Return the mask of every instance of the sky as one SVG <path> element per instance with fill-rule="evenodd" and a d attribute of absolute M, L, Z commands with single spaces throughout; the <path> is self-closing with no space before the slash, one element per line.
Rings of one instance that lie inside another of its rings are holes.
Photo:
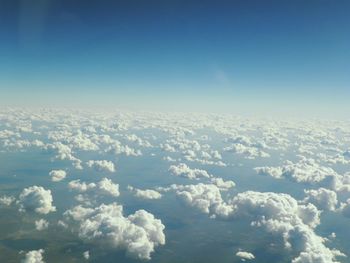
<path fill-rule="evenodd" d="M 327 116 L 345 116 L 349 110 L 350 82 L 350 2 L 345 0 L 293 1 L 210 1 L 132 0 L 128 1 L 54 0 L 0 0 L 0 93 L 0 104 L 8 106 L 51 106 L 118 107 L 186 111 L 201 111 L 258 114 L 290 113 L 295 114 L 315 114 Z"/>

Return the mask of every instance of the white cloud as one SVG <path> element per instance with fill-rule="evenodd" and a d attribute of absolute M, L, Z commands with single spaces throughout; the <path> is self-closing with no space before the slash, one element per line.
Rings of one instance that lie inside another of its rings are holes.
<path fill-rule="evenodd" d="M 90 254 L 89 251 L 85 251 L 84 253 L 83 251 L 83 255 L 84 259 L 88 260 L 90 258 Z"/>
<path fill-rule="evenodd" d="M 5 196 L 1 196 L 0 199 L 0 204 L 2 205 L 9 206 L 16 200 L 15 197 L 11 196 L 9 196 L 3 195 Z"/>
<path fill-rule="evenodd" d="M 142 199 L 160 199 L 162 196 L 159 192 L 154 190 L 148 189 L 143 190 L 135 188 L 131 186 L 128 186 L 128 190 L 132 192 L 133 192 L 134 196 L 135 196 Z"/>
<path fill-rule="evenodd" d="M 320 188 L 316 190 L 309 189 L 311 190 L 304 190 L 304 191 L 306 195 L 305 199 L 303 200 L 305 203 L 310 202 L 312 203 L 321 209 L 326 210 L 333 211 L 335 210 L 338 203 L 337 197 L 337 193 L 331 190 L 329 190 L 324 188 Z"/>
<path fill-rule="evenodd" d="M 195 207 L 203 212 L 211 215 L 229 219 L 239 218 L 250 221 L 252 226 L 264 227 L 269 233 L 280 234 L 284 241 L 286 248 L 302 252 L 293 260 L 293 263 L 307 262 L 336 263 L 336 256 L 346 256 L 339 251 L 327 248 L 324 243 L 326 239 L 319 236 L 314 232 L 314 228 L 320 223 L 320 212 L 313 204 L 300 204 L 293 198 L 289 195 L 269 192 L 264 193 L 249 191 L 241 193 L 237 195 L 225 202 L 222 197 L 218 187 L 214 185 L 206 185 L 201 183 L 196 185 L 173 185 L 169 188 L 164 190 L 172 190 L 189 205 Z M 306 254 L 309 261 L 305 261 Z"/>
<path fill-rule="evenodd" d="M 336 262 L 336 256 L 344 256 L 341 252 L 327 248 L 324 243 L 326 239 L 319 236 L 314 232 L 314 228 L 320 223 L 319 216 L 320 212 L 312 204 L 304 205 L 298 204 L 298 202 L 290 196 L 286 194 L 268 193 L 262 193 L 250 191 L 238 194 L 228 202 L 233 208 L 232 216 L 252 220 L 252 225 L 259 227 L 263 227 L 269 232 L 279 234 L 283 237 L 286 247 L 292 249 L 300 248 L 301 252 L 297 257 L 293 259 L 293 263 L 316 262 L 327 263 Z"/>
<path fill-rule="evenodd" d="M 217 186 L 221 191 L 224 191 L 229 189 L 235 187 L 236 184 L 231 180 L 224 181 L 222 178 L 211 178 L 211 182 Z"/>
<path fill-rule="evenodd" d="M 127 156 L 138 156 L 142 155 L 142 152 L 139 150 L 134 149 L 130 147 L 127 145 L 122 145 L 119 141 L 115 140 L 114 140 L 112 144 L 110 144 L 108 148 L 105 151 L 105 152 L 117 155 L 121 154 L 125 154 Z"/>
<path fill-rule="evenodd" d="M 236 256 L 241 258 L 243 261 L 248 260 L 256 259 L 255 258 L 255 257 L 252 253 L 244 251 L 238 251 L 236 254 Z"/>
<path fill-rule="evenodd" d="M 115 197 L 119 196 L 120 194 L 119 189 L 119 185 L 112 182 L 112 180 L 107 178 L 103 178 L 102 180 L 97 183 L 91 183 L 81 182 L 80 179 L 74 180 L 68 183 L 68 188 L 76 191 L 82 193 L 93 190 L 95 194 L 104 195 L 111 195 Z"/>
<path fill-rule="evenodd" d="M 21 193 L 17 202 L 19 203 L 20 207 L 20 211 L 34 211 L 41 214 L 47 214 L 51 212 L 56 211 L 56 208 L 52 205 L 53 199 L 50 190 L 45 190 L 43 187 L 39 186 L 31 186 L 31 187 L 23 189 Z"/>
<path fill-rule="evenodd" d="M 350 199 L 346 199 L 348 200 L 346 202 L 341 204 L 340 210 L 344 216 L 350 218 Z"/>
<path fill-rule="evenodd" d="M 183 163 L 181 163 L 177 165 L 172 165 L 168 168 L 172 175 L 184 177 L 190 179 L 198 179 L 202 177 L 207 178 L 211 177 L 205 170 L 197 169 L 192 169 L 185 164 Z"/>
<path fill-rule="evenodd" d="M 176 193 L 179 198 L 189 205 L 195 207 L 201 211 L 208 214 L 214 216 L 218 214 L 223 217 L 229 215 L 232 211 L 232 207 L 227 205 L 223 200 L 220 193 L 220 189 L 216 185 L 212 184 L 206 184 L 201 183 L 194 185 L 173 185 L 172 188 Z"/>
<path fill-rule="evenodd" d="M 247 159 L 254 159 L 257 157 L 262 157 L 264 158 L 269 157 L 271 156 L 267 153 L 258 148 L 247 145 L 245 145 L 240 143 L 235 143 L 229 147 L 225 147 L 224 150 L 224 151 L 231 152 L 244 155 Z"/>
<path fill-rule="evenodd" d="M 50 171 L 49 175 L 51 176 L 51 180 L 54 182 L 57 182 L 63 180 L 66 176 L 66 172 L 63 170 L 53 170 L 51 171 Z"/>
<path fill-rule="evenodd" d="M 43 255 L 44 251 L 43 249 L 38 249 L 40 250 L 33 250 L 26 253 L 25 258 L 20 262 L 23 263 L 44 263 Z"/>
<path fill-rule="evenodd" d="M 316 162 L 314 159 L 302 157 L 300 161 L 296 163 L 290 161 L 286 161 L 282 167 L 259 167 L 255 168 L 257 173 L 263 175 L 268 175 L 277 178 L 287 178 L 294 181 L 298 182 L 309 183 L 318 183 L 322 181 L 327 177 L 333 177 L 338 175 L 332 168 L 323 166 Z"/>
<path fill-rule="evenodd" d="M 93 168 L 97 171 L 108 172 L 115 172 L 115 166 L 113 162 L 105 160 L 89 160 L 87 163 L 88 167 L 92 167 Z"/>
<path fill-rule="evenodd" d="M 103 204 L 93 209 L 79 206 L 65 212 L 65 215 L 79 222 L 78 231 L 79 236 L 83 239 L 107 244 L 113 248 L 126 249 L 128 255 L 136 258 L 149 260 L 150 256 L 156 246 L 165 244 L 164 226 L 159 219 L 157 219 L 151 214 L 143 210 L 139 210 L 125 218 L 123 215 L 123 207 L 114 203 L 107 205 Z"/>
<path fill-rule="evenodd" d="M 88 184 L 84 182 L 80 182 L 80 179 L 75 180 L 71 181 L 68 184 L 68 188 L 72 190 L 74 190 L 80 192 L 85 192 L 96 187 L 96 184 L 94 183 L 90 183 Z"/>
<path fill-rule="evenodd" d="M 49 222 L 44 219 L 39 219 L 41 220 L 36 220 L 35 222 L 35 226 L 38 231 L 41 231 L 47 229 L 49 226 Z"/>
<path fill-rule="evenodd" d="M 111 179 L 104 178 L 97 184 L 99 191 L 100 189 L 100 193 L 104 194 L 108 194 L 113 196 L 116 197 L 120 195 L 119 190 L 119 186 L 118 184 L 114 184 Z"/>

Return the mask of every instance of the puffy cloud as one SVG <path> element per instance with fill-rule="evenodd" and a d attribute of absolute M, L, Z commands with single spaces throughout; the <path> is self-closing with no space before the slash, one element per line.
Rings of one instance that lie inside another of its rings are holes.
<path fill-rule="evenodd" d="M 247 145 L 242 144 L 240 143 L 236 143 L 229 147 L 225 147 L 224 150 L 224 151 L 231 152 L 244 155 L 247 159 L 254 159 L 257 157 L 269 157 L 271 156 L 267 153 L 258 148 Z"/>
<path fill-rule="evenodd" d="M 242 261 L 255 259 L 255 257 L 252 253 L 244 251 L 238 251 L 236 254 L 236 256 L 242 259 Z"/>
<path fill-rule="evenodd" d="M 339 175 L 330 167 L 325 167 L 316 162 L 314 159 L 302 157 L 300 161 L 296 163 L 290 161 L 286 161 L 282 167 L 258 167 L 254 170 L 259 174 L 264 175 L 268 175 L 277 178 L 287 178 L 294 181 L 298 182 L 311 183 L 318 183 L 322 181 L 327 177 L 334 177 Z"/>
<path fill-rule="evenodd" d="M 12 196 L 8 196 L 4 195 L 5 196 L 1 196 L 0 199 L 0 203 L 1 205 L 10 206 L 15 200 L 16 199 Z"/>
<path fill-rule="evenodd" d="M 33 250 L 26 253 L 25 258 L 20 262 L 25 263 L 44 263 L 43 255 L 44 251 L 43 249 L 38 249 L 40 250 Z"/>
<path fill-rule="evenodd" d="M 84 259 L 88 260 L 90 258 L 90 254 L 89 251 L 85 251 L 84 253 L 83 251 L 83 255 Z"/>
<path fill-rule="evenodd" d="M 170 188 L 176 192 L 177 196 L 190 206 L 195 207 L 201 211 L 210 215 L 213 216 L 219 215 L 223 217 L 227 216 L 232 213 L 232 207 L 228 205 L 224 202 L 220 193 L 220 189 L 216 185 L 212 184 L 206 184 L 201 183 L 194 185 L 174 185 Z"/>
<path fill-rule="evenodd" d="M 28 188 L 24 188 L 19 197 L 18 201 L 17 201 L 20 206 L 20 211 L 34 211 L 41 214 L 47 214 L 56 210 L 55 206 L 52 205 L 53 199 L 50 190 L 45 190 L 43 187 L 39 186 L 32 186 Z"/>
<path fill-rule="evenodd" d="M 172 175 L 184 177 L 190 179 L 198 179 L 202 177 L 208 178 L 211 177 L 205 170 L 197 169 L 192 169 L 185 164 L 183 163 L 181 163 L 177 165 L 171 165 L 169 169 Z"/>
<path fill-rule="evenodd" d="M 282 178 L 283 172 L 283 168 L 281 167 L 257 167 L 253 169 L 259 174 L 262 175 L 267 175 L 278 179 Z"/>
<path fill-rule="evenodd" d="M 346 202 L 341 204 L 340 210 L 344 216 L 350 218 L 350 199 L 346 199 L 348 200 Z"/>
<path fill-rule="evenodd" d="M 107 172 L 115 172 L 115 166 L 113 162 L 105 160 L 89 160 L 87 163 L 88 167 L 91 167 L 98 171 Z"/>
<path fill-rule="evenodd" d="M 66 172 L 63 170 L 53 170 L 51 171 L 50 171 L 49 175 L 51 176 L 51 180 L 54 182 L 57 182 L 63 180 L 66 176 Z"/>
<path fill-rule="evenodd" d="M 309 189 L 311 190 L 304 190 L 304 191 L 306 195 L 305 199 L 303 200 L 305 203 L 310 202 L 314 204 L 321 209 L 326 210 L 334 211 L 335 210 L 338 203 L 337 197 L 337 193 L 331 190 L 329 190 L 324 188 L 320 188 L 316 190 Z"/>
<path fill-rule="evenodd" d="M 337 250 L 332 250 L 325 246 L 326 239 L 319 236 L 314 232 L 314 228 L 320 223 L 320 212 L 313 204 L 299 204 L 297 200 L 286 194 L 267 192 L 263 193 L 250 191 L 240 193 L 225 202 L 222 197 L 218 187 L 214 185 L 206 185 L 201 183 L 196 185 L 173 185 L 169 188 L 164 190 L 174 190 L 179 197 L 189 205 L 195 207 L 205 213 L 224 218 L 229 219 L 241 218 L 245 220 L 250 220 L 252 226 L 260 227 L 264 227 L 268 232 L 281 235 L 284 241 L 286 248 L 293 249 L 301 253 L 293 259 L 293 263 L 308 262 L 335 263 L 338 256 L 346 256 Z"/>
<path fill-rule="evenodd" d="M 45 145 L 45 149 L 47 150 L 56 152 L 56 154 L 55 158 L 57 159 L 64 160 L 68 160 L 72 161 L 72 165 L 77 169 L 82 169 L 81 162 L 82 161 L 74 156 L 73 157 L 73 153 L 71 147 L 67 145 L 60 142 L 53 142 L 55 143 Z"/>
<path fill-rule="evenodd" d="M 89 183 L 81 182 L 80 179 L 74 180 L 68 183 L 68 188 L 76 191 L 82 193 L 92 190 L 94 190 L 94 193 L 104 195 L 111 195 L 115 197 L 119 196 L 120 194 L 119 189 L 119 185 L 112 182 L 112 180 L 107 178 L 103 178 L 103 179 L 96 184 L 97 183 Z"/>
<path fill-rule="evenodd" d="M 38 231 L 41 231 L 47 229 L 49 225 L 49 222 L 44 219 L 39 219 L 41 220 L 36 220 L 35 222 L 35 226 Z"/>
<path fill-rule="evenodd" d="M 122 145 L 119 141 L 115 140 L 114 140 L 112 144 L 105 150 L 105 152 L 117 155 L 121 154 L 125 154 L 127 156 L 138 156 L 142 155 L 142 152 L 139 150 L 134 149 L 130 147 L 127 145 Z"/>
<path fill-rule="evenodd" d="M 104 178 L 97 184 L 99 191 L 100 189 L 100 193 L 109 194 L 115 197 L 119 196 L 120 195 L 119 190 L 119 186 L 118 184 L 114 184 L 111 179 Z"/>
<path fill-rule="evenodd" d="M 211 178 L 211 182 L 217 186 L 221 191 L 224 191 L 229 189 L 235 187 L 236 184 L 231 180 L 225 181 L 221 178 Z"/>
<path fill-rule="evenodd" d="M 72 218 L 79 223 L 78 232 L 79 236 L 85 240 L 105 243 L 114 248 L 126 249 L 128 255 L 136 258 L 149 260 L 151 258 L 151 254 L 154 250 L 156 246 L 165 244 L 165 236 L 163 232 L 165 228 L 161 221 L 149 213 L 144 210 L 139 210 L 125 218 L 123 212 L 123 207 L 115 203 L 107 205 L 103 204 L 95 208 L 85 208 L 78 206 L 65 212 L 65 215 Z"/>
<path fill-rule="evenodd" d="M 127 140 L 137 143 L 139 146 L 146 147 L 152 147 L 151 143 L 148 141 L 141 138 L 134 134 L 128 134 L 125 136 Z"/>
<path fill-rule="evenodd" d="M 53 144 L 49 144 L 45 147 L 49 150 L 57 151 L 56 152 L 56 158 L 62 160 L 73 160 L 77 159 L 72 155 L 72 150 L 69 146 L 64 144 L 60 142 L 54 142 Z"/>
<path fill-rule="evenodd" d="M 96 187 L 96 184 L 94 183 L 90 183 L 88 184 L 84 182 L 80 182 L 80 179 L 75 180 L 71 181 L 68 184 L 68 188 L 72 190 L 74 190 L 80 192 L 86 192 L 88 190 L 92 189 Z"/>
<path fill-rule="evenodd" d="M 298 204 L 298 202 L 290 196 L 286 194 L 266 193 L 248 191 L 241 193 L 229 200 L 229 204 L 233 207 L 232 217 L 244 218 L 252 220 L 252 225 L 265 228 L 268 232 L 279 234 L 283 237 L 286 248 L 297 249 L 301 249 L 300 254 L 291 262 L 296 263 L 314 262 L 327 263 L 336 262 L 336 256 L 346 256 L 337 250 L 332 250 L 325 246 L 326 239 L 319 236 L 314 232 L 314 228 L 319 224 L 319 216 L 320 212 L 312 204 L 304 205 Z"/>
<path fill-rule="evenodd" d="M 128 190 L 132 192 L 133 192 L 134 196 L 135 196 L 142 199 L 160 199 L 162 197 L 161 193 L 160 193 L 157 191 L 149 189 L 143 190 L 135 188 L 131 186 L 128 186 Z"/>

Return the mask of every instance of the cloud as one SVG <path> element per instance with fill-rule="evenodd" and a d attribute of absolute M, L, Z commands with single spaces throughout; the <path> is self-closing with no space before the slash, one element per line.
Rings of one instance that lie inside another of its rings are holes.
<path fill-rule="evenodd" d="M 301 160 L 295 163 L 290 161 L 286 161 L 284 165 L 280 167 L 258 167 L 254 169 L 258 174 L 271 176 L 277 178 L 287 178 L 293 181 L 307 183 L 318 183 L 322 181 L 327 177 L 334 177 L 339 175 L 331 168 L 323 166 L 316 162 L 314 159 L 310 158 L 301 157 Z"/>
<path fill-rule="evenodd" d="M 35 222 L 35 226 L 38 231 L 41 231 L 47 229 L 49 225 L 48 221 L 47 221 L 44 219 L 39 219 L 41 220 L 36 220 Z"/>
<path fill-rule="evenodd" d="M 307 263 L 314 262 L 327 263 L 336 262 L 336 256 L 346 256 L 339 251 L 327 248 L 324 243 L 326 239 L 319 236 L 314 232 L 314 228 L 320 223 L 319 217 L 320 213 L 313 204 L 304 205 L 298 204 L 298 202 L 287 194 L 267 193 L 248 191 L 239 194 L 227 202 L 232 206 L 233 210 L 232 215 L 233 218 L 242 218 L 251 220 L 253 226 L 263 227 L 269 232 L 282 235 L 286 248 L 300 250 L 300 254 L 292 260 L 292 263 Z"/>
<path fill-rule="evenodd" d="M 307 203 L 310 202 L 317 206 L 319 208 L 323 210 L 335 211 L 336 207 L 338 203 L 337 197 L 337 193 L 331 190 L 329 190 L 324 188 L 320 188 L 316 190 L 309 189 L 311 190 L 304 190 L 306 196 L 303 202 Z"/>
<path fill-rule="evenodd" d="M 133 192 L 134 196 L 143 199 L 160 199 L 162 197 L 161 193 L 160 193 L 157 191 L 149 189 L 143 190 L 135 188 L 131 186 L 128 186 L 128 190 L 132 192 Z"/>
<path fill-rule="evenodd" d="M 221 178 L 211 178 L 211 182 L 217 186 L 221 191 L 224 191 L 229 189 L 235 187 L 236 184 L 231 180 L 225 181 Z"/>
<path fill-rule="evenodd" d="M 108 194 L 113 196 L 116 197 L 120 195 L 119 189 L 119 185 L 118 184 L 114 184 L 111 179 L 104 178 L 99 182 L 98 182 L 97 186 L 100 191 L 98 191 L 102 194 Z"/>
<path fill-rule="evenodd" d="M 220 189 L 214 184 L 206 184 L 200 183 L 195 185 L 173 185 L 171 189 L 175 191 L 177 196 L 187 204 L 198 209 L 204 213 L 209 214 L 213 216 L 219 215 L 223 217 L 228 215 L 232 213 L 232 207 L 226 204 L 222 198 L 220 193 Z"/>
<path fill-rule="evenodd" d="M 51 176 L 51 180 L 54 182 L 58 182 L 62 180 L 66 177 L 66 172 L 63 170 L 53 170 L 51 171 L 50 171 L 49 175 Z"/>
<path fill-rule="evenodd" d="M 78 222 L 78 234 L 83 240 L 98 242 L 109 245 L 111 248 L 126 249 L 127 254 L 135 258 L 149 260 L 156 246 L 165 244 L 165 236 L 163 231 L 165 227 L 159 219 L 154 218 L 154 216 L 144 210 L 139 210 L 125 218 L 123 212 L 123 207 L 115 203 L 107 205 L 103 204 L 94 208 L 84 208 L 81 206 L 74 207 L 74 208 L 65 212 L 65 214 L 68 218 L 72 218 Z"/>
<path fill-rule="evenodd" d="M 251 191 L 240 193 L 226 201 L 223 200 L 219 188 L 215 185 L 208 185 L 200 183 L 196 185 L 173 185 L 165 191 L 173 190 L 183 200 L 189 205 L 195 207 L 201 211 L 211 215 L 211 217 L 216 217 L 234 220 L 239 218 L 250 221 L 252 226 L 265 228 L 267 232 L 271 233 L 278 234 L 283 238 L 285 247 L 297 251 L 301 251 L 299 255 L 293 259 L 293 263 L 315 262 L 328 263 L 337 262 L 336 257 L 345 255 L 339 251 L 330 249 L 324 245 L 326 239 L 319 236 L 314 232 L 314 228 L 320 224 L 320 212 L 313 204 L 299 204 L 297 200 L 286 194 L 267 192 L 264 193 Z M 309 261 L 304 260 L 309 259 Z"/>
<path fill-rule="evenodd" d="M 139 150 L 134 149 L 130 147 L 127 145 L 122 145 L 119 141 L 115 140 L 111 143 L 105 151 L 105 152 L 110 153 L 115 155 L 124 154 L 127 156 L 141 156 L 142 154 L 143 153 Z"/>
<path fill-rule="evenodd" d="M 238 251 L 236 254 L 236 256 L 241 258 L 242 260 L 242 261 L 255 259 L 255 257 L 252 253 L 244 251 Z"/>
<path fill-rule="evenodd" d="M 105 160 L 89 160 L 87 163 L 88 167 L 92 167 L 93 168 L 97 171 L 106 172 L 115 172 L 115 166 L 113 162 Z"/>
<path fill-rule="evenodd" d="M 31 186 L 31 187 L 23 189 L 23 190 L 20 195 L 18 201 L 17 201 L 20 206 L 20 211 L 34 211 L 41 214 L 47 214 L 56 210 L 55 206 L 52 205 L 53 199 L 50 190 L 45 190 L 43 187 L 39 186 Z"/>
<path fill-rule="evenodd" d="M 184 177 L 190 179 L 198 179 L 202 177 L 207 178 L 211 177 L 205 170 L 197 169 L 193 169 L 189 168 L 186 164 L 182 163 L 181 163 L 177 165 L 171 165 L 169 168 L 169 173 L 170 171 L 172 175 Z"/>
<path fill-rule="evenodd" d="M 224 151 L 231 152 L 244 155 L 247 159 L 254 159 L 257 157 L 265 157 L 263 158 L 270 157 L 270 155 L 269 154 L 255 147 L 245 145 L 240 143 L 235 143 L 237 144 L 234 144 L 229 147 L 225 147 L 224 150 Z"/>
<path fill-rule="evenodd" d="M 2 205 L 9 206 L 16 200 L 15 197 L 11 196 L 9 196 L 3 195 L 5 196 L 1 196 L 0 199 L 0 204 Z"/>
<path fill-rule="evenodd" d="M 90 258 L 90 254 L 89 251 L 85 251 L 84 253 L 83 251 L 83 255 L 84 259 L 88 260 Z"/>
<path fill-rule="evenodd" d="M 97 183 L 89 183 L 81 182 L 80 179 L 74 180 L 68 183 L 68 188 L 76 191 L 82 193 L 93 190 L 95 194 L 102 195 L 110 195 L 116 197 L 120 195 L 119 189 L 119 185 L 112 182 L 112 180 L 107 178 L 103 178 L 102 180 Z"/>
<path fill-rule="evenodd" d="M 44 251 L 43 249 L 38 249 L 40 250 L 33 250 L 26 253 L 25 258 L 20 262 L 23 263 L 44 263 L 43 255 Z"/>
<path fill-rule="evenodd" d="M 80 192 L 85 192 L 96 187 L 96 184 L 94 183 L 90 183 L 88 184 L 84 182 L 80 182 L 80 179 L 75 180 L 71 181 L 68 184 L 68 188 L 72 190 L 74 190 Z"/>

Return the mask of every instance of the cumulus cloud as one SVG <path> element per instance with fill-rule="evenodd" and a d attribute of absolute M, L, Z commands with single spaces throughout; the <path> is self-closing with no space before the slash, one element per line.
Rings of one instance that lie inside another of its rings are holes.
<path fill-rule="evenodd" d="M 251 252 L 242 251 L 238 251 L 236 254 L 236 256 L 242 259 L 242 261 L 255 259 L 255 258 L 254 254 L 250 253 Z"/>
<path fill-rule="evenodd" d="M 163 196 L 159 192 L 151 189 L 147 189 L 143 190 L 135 188 L 131 186 L 128 186 L 128 190 L 132 192 L 136 198 L 137 197 L 143 199 L 159 199 Z"/>
<path fill-rule="evenodd" d="M 15 197 L 11 196 L 9 196 L 3 195 L 5 196 L 1 196 L 0 199 L 0 204 L 2 205 L 9 206 L 16 200 Z"/>
<path fill-rule="evenodd" d="M 49 222 L 44 219 L 39 219 L 41 220 L 36 220 L 35 222 L 35 226 L 38 231 L 41 231 L 47 229 L 49 225 Z"/>
<path fill-rule="evenodd" d="M 68 188 L 72 190 L 74 190 L 80 192 L 86 192 L 88 190 L 93 189 L 97 186 L 96 185 L 95 183 L 90 183 L 88 184 L 84 182 L 81 182 L 80 179 L 75 180 L 71 181 L 68 184 Z"/>
<path fill-rule="evenodd" d="M 224 181 L 222 178 L 211 178 L 211 182 L 217 186 L 221 191 L 224 191 L 229 189 L 235 187 L 236 184 L 231 180 Z"/>
<path fill-rule="evenodd" d="M 108 194 L 113 196 L 116 197 L 120 195 L 119 189 L 119 185 L 118 184 L 114 184 L 111 179 L 105 178 L 102 179 L 102 180 L 98 182 L 97 186 L 100 191 L 100 193 L 104 194 Z"/>
<path fill-rule="evenodd" d="M 105 160 L 89 160 L 87 163 L 88 167 L 92 167 L 93 168 L 97 171 L 106 172 L 115 172 L 115 166 L 113 162 Z"/>
<path fill-rule="evenodd" d="M 300 254 L 291 261 L 294 263 L 309 262 L 319 262 L 326 263 L 337 262 L 335 257 L 346 256 L 339 251 L 330 249 L 324 245 L 326 239 L 319 236 L 314 232 L 314 228 L 320 223 L 319 217 L 320 213 L 315 206 L 311 204 L 305 205 L 300 204 L 290 196 L 286 194 L 266 193 L 248 191 L 239 194 L 227 202 L 233 207 L 232 217 L 247 218 L 251 220 L 253 225 L 259 227 L 263 227 L 269 232 L 279 234 L 283 237 L 286 247 L 292 249 L 297 247 L 301 249 Z"/>
<path fill-rule="evenodd" d="M 317 206 L 319 209 L 333 211 L 335 210 L 338 203 L 337 197 L 337 193 L 331 190 L 329 190 L 324 188 L 320 188 L 315 190 L 312 189 L 308 190 L 304 190 L 304 191 L 306 195 L 305 199 L 303 201 L 306 203 L 310 202 Z"/>
<path fill-rule="evenodd" d="M 51 194 L 51 190 L 45 190 L 43 187 L 39 186 L 30 186 L 32 187 L 24 188 L 19 197 L 18 201 L 17 201 L 20 206 L 20 211 L 34 211 L 41 214 L 47 214 L 56 210 L 55 206 L 53 206 L 53 199 Z"/>
<path fill-rule="evenodd" d="M 68 188 L 75 191 L 82 193 L 93 190 L 95 194 L 104 195 L 110 195 L 116 197 L 120 195 L 119 189 L 119 185 L 112 182 L 112 180 L 107 178 L 103 178 L 102 180 L 97 183 L 91 183 L 81 182 L 80 179 L 74 180 L 68 183 Z"/>
<path fill-rule="evenodd" d="M 231 152 L 238 154 L 240 154 L 244 156 L 248 159 L 254 159 L 257 157 L 265 157 L 263 158 L 270 157 L 270 155 L 266 152 L 265 152 L 258 148 L 247 145 L 242 144 L 240 143 L 236 143 L 231 146 L 227 147 L 224 148 L 224 151 Z"/>
<path fill-rule="evenodd" d="M 258 174 L 271 176 L 277 178 L 287 178 L 294 181 L 298 182 L 309 183 L 317 183 L 323 181 L 327 177 L 333 177 L 338 175 L 332 168 L 323 166 L 314 160 L 315 159 L 302 157 L 300 161 L 295 163 L 290 161 L 286 161 L 284 165 L 280 167 L 258 167 L 254 169 Z"/>
<path fill-rule="evenodd" d="M 125 154 L 127 156 L 141 156 L 142 154 L 143 153 L 139 150 L 137 150 L 128 146 L 129 145 L 122 145 L 119 141 L 115 140 L 114 140 L 105 151 L 105 152 L 117 155 L 121 154 Z"/>
<path fill-rule="evenodd" d="M 43 255 L 44 251 L 43 249 L 38 249 L 40 250 L 33 250 L 26 253 L 25 258 L 20 262 L 23 263 L 44 263 Z"/>
<path fill-rule="evenodd" d="M 173 185 L 170 190 L 174 190 L 179 198 L 189 205 L 198 209 L 203 212 L 212 215 L 210 216 L 215 216 L 218 214 L 223 217 L 228 215 L 232 212 L 232 208 L 224 202 L 221 195 L 220 190 L 216 185 L 212 184 L 206 184 L 201 183 L 194 185 Z"/>
<path fill-rule="evenodd" d="M 165 227 L 160 220 L 144 210 L 139 210 L 125 218 L 123 212 L 123 207 L 115 203 L 107 205 L 103 204 L 94 208 L 86 208 L 79 206 L 73 208 L 65 212 L 66 216 L 78 222 L 78 234 L 83 240 L 98 242 L 105 244 L 107 243 L 110 247 L 115 248 L 126 249 L 127 254 L 133 257 L 141 259 L 149 260 L 156 246 L 165 244 L 165 238 L 164 231 Z"/>
<path fill-rule="evenodd" d="M 340 210 L 344 216 L 350 218 L 350 199 L 347 199 L 346 202 L 341 204 L 340 209 Z"/>
<path fill-rule="evenodd" d="M 184 177 L 190 179 L 198 179 L 202 177 L 207 178 L 211 177 L 205 170 L 197 169 L 192 169 L 185 164 L 183 163 L 181 163 L 177 165 L 172 165 L 169 167 L 169 171 L 172 175 Z"/>
<path fill-rule="evenodd" d="M 174 190 L 177 195 L 189 205 L 195 207 L 201 211 L 208 214 L 219 217 L 229 219 L 241 218 L 250 221 L 252 226 L 260 227 L 264 227 L 268 232 L 281 235 L 284 241 L 285 247 L 289 249 L 294 249 L 298 252 L 301 247 L 301 252 L 297 257 L 293 259 L 292 263 L 309 262 L 319 262 L 326 263 L 337 262 L 336 257 L 345 255 L 339 251 L 330 249 L 324 245 L 326 239 L 319 236 L 315 233 L 314 229 L 320 222 L 320 212 L 313 204 L 300 204 L 288 194 L 283 194 L 268 192 L 263 193 L 250 191 L 240 193 L 225 202 L 222 197 L 219 188 L 214 185 L 206 185 L 201 183 L 196 185 L 173 185 L 168 190 Z"/>
<path fill-rule="evenodd" d="M 50 171 L 49 175 L 51 176 L 51 180 L 54 182 L 57 182 L 63 180 L 66 176 L 66 172 L 63 170 L 53 170 L 51 171 Z"/>
<path fill-rule="evenodd" d="M 89 251 L 85 251 L 84 253 L 83 251 L 83 255 L 84 259 L 88 260 L 90 258 L 90 254 Z"/>

